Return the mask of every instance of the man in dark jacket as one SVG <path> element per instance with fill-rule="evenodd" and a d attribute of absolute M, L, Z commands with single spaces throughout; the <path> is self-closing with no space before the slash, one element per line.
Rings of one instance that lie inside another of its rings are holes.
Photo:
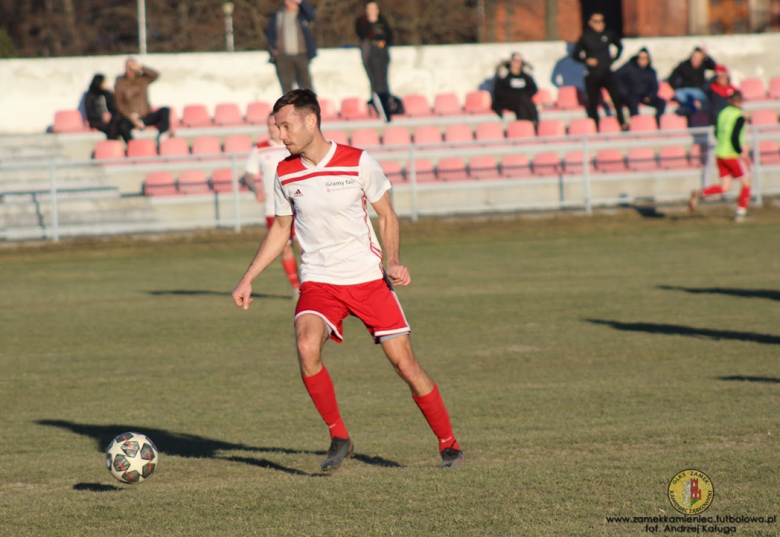
<path fill-rule="evenodd" d="M 666 101 L 658 96 L 659 85 L 656 72 L 652 65 L 650 54 L 647 48 L 643 48 L 625 64 L 614 73 L 624 103 L 628 108 L 631 116 L 639 114 L 639 105 L 643 104 L 656 109 L 656 120 L 658 121 L 665 110 Z"/>
<path fill-rule="evenodd" d="M 572 58 L 586 65 L 585 87 L 588 100 L 587 109 L 588 114 L 598 125 L 598 106 L 601 96 L 601 88 L 605 88 L 615 106 L 617 118 L 622 128 L 627 128 L 624 118 L 620 100 L 611 66 L 621 55 L 623 48 L 619 37 L 605 28 L 604 17 L 602 13 L 593 13 L 588 22 L 589 27 L 579 39 L 572 54 Z M 616 53 L 613 58 L 610 49 L 611 44 L 616 47 Z"/>
<path fill-rule="evenodd" d="M 705 92 L 707 96 L 708 110 L 711 125 L 716 125 L 717 118 L 721 111 L 729 105 L 729 100 L 737 90 L 731 83 L 729 72 L 726 66 L 719 64 L 714 67 L 715 75 L 707 85 Z"/>
<path fill-rule="evenodd" d="M 315 40 L 308 25 L 316 19 L 316 10 L 305 0 L 284 0 L 283 8 L 278 11 L 271 17 L 266 33 L 271 60 L 275 65 L 277 73 L 282 89 L 282 93 L 286 93 L 293 89 L 293 83 L 297 81 L 299 88 L 313 88 L 309 71 L 309 62 L 317 53 Z"/>
<path fill-rule="evenodd" d="M 706 71 L 715 69 L 716 62 L 700 47 L 696 47 L 690 57 L 677 65 L 668 78 L 668 82 L 675 91 L 675 98 L 681 106 L 677 113 L 684 115 L 690 115 L 702 108 L 706 108 L 707 102 L 707 97 L 704 90 Z M 696 106 L 697 101 L 701 106 Z"/>
<path fill-rule="evenodd" d="M 493 92 L 492 101 L 492 108 L 499 116 L 503 117 L 503 111 L 508 110 L 514 112 L 517 119 L 532 121 L 535 127 L 538 123 L 538 113 L 532 98 L 537 92 L 537 86 L 533 78 L 525 71 L 522 56 L 518 53 L 513 53 L 509 62 L 499 67 Z"/>

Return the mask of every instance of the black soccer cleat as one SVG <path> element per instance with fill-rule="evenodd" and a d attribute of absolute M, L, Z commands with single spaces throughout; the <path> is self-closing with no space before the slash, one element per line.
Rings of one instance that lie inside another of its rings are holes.
<path fill-rule="evenodd" d="M 338 437 L 334 437 L 328 450 L 325 458 L 321 466 L 323 471 L 328 471 L 335 470 L 341 467 L 344 460 L 354 457 L 354 443 L 348 438 L 346 439 Z"/>
<path fill-rule="evenodd" d="M 442 462 L 439 465 L 440 468 L 448 468 L 463 467 L 465 463 L 464 453 L 460 450 L 449 447 L 441 451 Z"/>

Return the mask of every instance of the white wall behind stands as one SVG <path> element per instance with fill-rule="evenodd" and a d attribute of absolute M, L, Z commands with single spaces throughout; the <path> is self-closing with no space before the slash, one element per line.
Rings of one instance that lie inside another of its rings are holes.
<path fill-rule="evenodd" d="M 268 61 L 268 53 L 260 51 L 228 53 L 152 54 L 141 58 L 143 63 L 161 72 L 161 78 L 150 87 L 150 100 L 154 106 L 174 105 L 180 113 L 185 104 L 205 103 L 213 114 L 214 105 L 223 102 L 237 102 L 242 109 L 251 101 L 264 100 L 272 103 L 281 95 L 274 68 Z M 393 48 L 390 80 L 392 92 L 400 96 L 412 93 L 423 93 L 431 99 L 439 92 L 454 91 L 463 99 L 467 92 L 478 88 L 481 82 L 492 75 L 498 62 L 514 51 L 519 51 L 533 67 L 536 81 L 542 87 L 553 88 L 549 78 L 556 61 L 565 55 L 565 43 L 559 41 L 503 44 L 402 47 Z M 0 60 L 0 133 L 22 133 L 43 132 L 52 123 L 55 110 L 76 108 L 93 75 L 102 72 L 112 79 L 123 71 L 124 56 L 100 56 L 68 58 Z M 626 39 L 620 65 L 643 46 L 649 47 L 659 78 L 666 78 L 677 63 L 687 57 L 696 45 L 704 46 L 717 61 L 729 67 L 736 82 L 746 77 L 760 76 L 768 83 L 769 78 L 780 75 L 780 34 Z M 313 61 L 311 68 L 315 90 L 322 96 L 338 100 L 351 96 L 368 97 L 369 88 L 357 48 L 345 49 L 323 49 Z"/>

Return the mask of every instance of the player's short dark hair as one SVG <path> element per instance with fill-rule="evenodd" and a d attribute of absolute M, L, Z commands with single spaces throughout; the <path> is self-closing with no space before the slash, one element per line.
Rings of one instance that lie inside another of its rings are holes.
<path fill-rule="evenodd" d="M 735 90 L 733 94 L 728 99 L 729 103 L 742 103 L 744 99 L 742 92 L 738 90 Z"/>
<path fill-rule="evenodd" d="M 310 89 L 295 89 L 288 92 L 277 100 L 273 108 L 273 113 L 276 114 L 285 106 L 292 105 L 296 111 L 302 110 L 308 113 L 313 113 L 316 115 L 318 129 L 321 125 L 321 110 L 317 95 Z"/>

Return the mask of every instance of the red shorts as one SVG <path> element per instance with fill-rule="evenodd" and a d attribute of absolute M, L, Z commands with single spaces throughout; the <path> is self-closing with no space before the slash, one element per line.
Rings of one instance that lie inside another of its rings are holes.
<path fill-rule="evenodd" d="M 731 176 L 735 179 L 739 179 L 748 174 L 749 171 L 747 163 L 741 158 L 721 158 L 719 157 L 716 159 L 720 178 Z"/>
<path fill-rule="evenodd" d="M 271 216 L 267 216 L 266 219 L 267 225 L 267 229 L 270 229 L 274 221 L 275 217 Z M 291 239 L 296 237 L 295 236 L 295 229 L 294 224 L 291 228 Z"/>
<path fill-rule="evenodd" d="M 295 318 L 305 314 L 314 314 L 324 319 L 330 331 L 330 338 L 339 343 L 343 340 L 343 320 L 350 314 L 360 319 L 374 338 L 376 344 L 382 337 L 409 333 L 410 329 L 398 299 L 389 282 L 383 278 L 375 281 L 352 285 L 336 285 L 317 282 L 304 282 L 301 286 L 295 313 Z"/>

